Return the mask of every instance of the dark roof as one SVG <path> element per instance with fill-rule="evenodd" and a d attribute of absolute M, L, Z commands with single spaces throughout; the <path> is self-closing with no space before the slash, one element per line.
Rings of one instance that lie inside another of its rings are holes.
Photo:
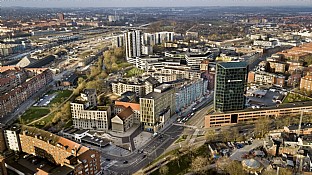
<path fill-rule="evenodd" d="M 72 84 L 76 84 L 77 80 L 78 80 L 78 76 L 74 73 L 73 73 L 69 75 L 64 78 L 62 78 L 62 81 L 70 82 Z"/>
<path fill-rule="evenodd" d="M 55 60 L 55 56 L 51 55 L 45 57 L 41 59 L 39 59 L 39 60 L 35 62 L 30 64 L 31 65 L 26 66 L 26 68 L 40 68 L 47 65 L 48 64 Z"/>
<path fill-rule="evenodd" d="M 222 62 L 217 64 L 219 64 L 219 65 L 226 69 L 241 68 L 246 68 L 248 64 L 246 63 L 248 62 Z"/>
<path fill-rule="evenodd" d="M 136 93 L 131 91 L 127 91 L 122 94 L 120 95 L 123 97 L 135 96 L 136 94 Z"/>
<path fill-rule="evenodd" d="M 146 79 L 146 81 L 153 85 L 158 85 L 159 83 L 159 81 L 158 81 L 153 77 L 150 76 L 150 77 Z"/>
<path fill-rule="evenodd" d="M 85 89 L 84 88 L 83 93 L 90 95 L 91 94 L 95 94 L 96 93 L 96 89 Z"/>
<path fill-rule="evenodd" d="M 134 114 L 130 106 L 128 107 L 121 112 L 117 115 L 120 119 L 125 120 L 129 117 Z"/>

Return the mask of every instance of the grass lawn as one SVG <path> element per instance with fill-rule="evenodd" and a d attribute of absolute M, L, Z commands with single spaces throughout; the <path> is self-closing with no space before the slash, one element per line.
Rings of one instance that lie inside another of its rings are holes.
<path fill-rule="evenodd" d="M 49 116 L 43 119 L 38 121 L 39 122 L 34 123 L 33 126 L 34 126 L 41 129 L 42 128 L 48 123 L 52 121 L 54 117 L 54 114 L 50 114 Z"/>
<path fill-rule="evenodd" d="M 143 74 L 144 72 L 144 70 L 139 69 L 135 67 L 131 69 L 126 72 L 126 77 L 130 77 Z"/>
<path fill-rule="evenodd" d="M 283 102 L 284 103 L 300 102 L 303 101 L 309 101 L 312 99 L 305 96 L 299 94 L 289 93 L 288 93 Z"/>
<path fill-rule="evenodd" d="M 187 137 L 187 135 L 183 135 L 179 137 L 180 138 L 176 140 L 175 143 L 177 143 L 185 141 Z"/>
<path fill-rule="evenodd" d="M 118 64 L 117 63 L 119 70 L 121 68 L 125 68 L 132 65 L 131 63 L 126 62 L 122 62 Z"/>
<path fill-rule="evenodd" d="M 72 93 L 72 91 L 68 90 L 64 90 L 60 91 L 52 91 L 52 93 L 56 93 L 54 92 L 58 93 L 56 97 L 53 99 L 49 105 L 51 105 L 55 103 L 61 103 L 67 99 Z"/>
<path fill-rule="evenodd" d="M 20 123 L 27 124 L 46 115 L 50 112 L 49 108 L 43 107 L 33 107 L 29 108 L 21 117 L 21 119 Z"/>

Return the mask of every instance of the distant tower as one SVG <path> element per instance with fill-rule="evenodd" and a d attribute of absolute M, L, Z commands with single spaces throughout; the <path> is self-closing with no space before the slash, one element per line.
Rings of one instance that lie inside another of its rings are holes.
<path fill-rule="evenodd" d="M 244 108 L 245 104 L 245 98 L 244 94 L 246 90 L 247 84 L 247 80 L 248 66 L 246 62 L 223 62 L 217 64 L 216 67 L 215 89 L 214 96 L 214 107 L 215 111 L 220 112 L 240 110 Z"/>
<path fill-rule="evenodd" d="M 124 34 L 124 38 L 126 50 L 126 53 L 127 61 L 133 64 L 135 64 L 134 59 L 131 58 L 133 58 L 140 57 L 142 53 L 141 47 L 142 49 L 141 42 L 142 44 L 141 39 L 142 31 L 138 30 L 132 30 L 125 33 Z"/>
<path fill-rule="evenodd" d="M 59 21 L 64 21 L 64 14 L 62 13 L 57 13 L 57 18 L 58 16 Z"/>

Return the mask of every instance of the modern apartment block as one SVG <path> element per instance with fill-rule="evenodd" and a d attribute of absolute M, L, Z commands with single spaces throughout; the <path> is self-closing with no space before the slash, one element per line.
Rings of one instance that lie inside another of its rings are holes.
<path fill-rule="evenodd" d="M 142 31 L 138 30 L 132 30 L 125 33 L 124 34 L 124 38 L 126 50 L 126 57 L 128 62 L 134 64 L 135 64 L 135 61 L 136 57 L 140 57 L 142 53 L 141 46 L 142 48 L 142 41 L 141 34 L 142 36 Z"/>
<path fill-rule="evenodd" d="M 145 45 L 149 45 L 151 46 L 161 44 L 165 42 L 173 42 L 174 38 L 174 32 L 157 32 L 155 33 L 144 33 L 142 36 L 143 40 L 143 44 Z"/>
<path fill-rule="evenodd" d="M 177 79 L 189 79 L 194 80 L 192 79 L 197 79 L 201 78 L 201 72 L 199 71 L 191 70 L 191 68 L 187 66 L 164 66 L 163 68 L 158 71 L 158 73 L 169 75 L 175 74 L 177 75 Z"/>
<path fill-rule="evenodd" d="M 144 130 L 152 132 L 156 132 L 161 128 L 163 127 L 165 123 L 175 112 L 176 107 L 175 106 L 175 89 L 170 85 L 164 84 L 155 88 L 154 90 L 155 91 L 148 94 L 144 97 L 140 99 L 141 122 L 144 129 Z"/>
<path fill-rule="evenodd" d="M 199 79 L 197 80 L 191 81 L 184 85 L 180 86 L 176 88 L 176 111 L 181 111 L 183 107 L 184 108 L 189 106 L 194 102 L 205 95 L 207 91 L 208 85 L 208 81 L 203 79 Z"/>
<path fill-rule="evenodd" d="M 74 102 L 71 103 L 71 111 L 73 122 L 73 126 L 78 129 L 82 129 L 97 130 L 107 131 L 108 130 L 110 126 L 111 112 L 111 108 L 108 106 L 97 106 L 96 99 L 96 93 L 95 89 L 85 89 L 81 95 L 76 98 Z"/>
<path fill-rule="evenodd" d="M 18 86 L 17 86 L 4 94 L 0 94 L 0 118 L 4 117 L 8 114 L 12 112 L 30 97 L 38 91 L 48 85 L 53 79 L 53 73 L 49 69 L 31 70 L 25 69 L 27 70 L 27 74 L 29 75 L 34 74 L 28 80 L 28 81 L 23 82 Z"/>
<path fill-rule="evenodd" d="M 17 151 L 17 152 L 21 151 L 20 149 L 21 147 L 19 137 L 17 132 L 13 130 L 5 130 L 4 133 L 5 138 L 6 142 L 5 142 L 7 146 L 7 148 L 10 148 L 10 150 Z"/>
<path fill-rule="evenodd" d="M 192 69 L 193 70 L 200 70 L 200 66 L 202 61 L 205 60 L 206 60 L 210 57 L 213 57 L 213 54 L 209 53 L 188 53 L 184 55 L 186 56 L 185 57 L 188 67 L 189 65 Z"/>
<path fill-rule="evenodd" d="M 120 47 L 124 46 L 124 35 L 118 35 L 113 37 L 112 46 L 115 47 Z"/>
<path fill-rule="evenodd" d="M 112 83 L 112 92 L 117 95 L 121 95 L 126 92 L 130 91 L 131 92 L 135 92 L 138 97 L 141 97 L 151 92 L 153 92 L 153 90 L 159 83 L 157 80 L 152 77 L 150 77 L 144 80 L 134 79 L 133 79 L 126 82 L 118 82 Z"/>
<path fill-rule="evenodd" d="M 228 111 L 239 110 L 244 109 L 245 103 L 245 99 L 244 95 L 246 90 L 247 84 L 247 80 L 248 66 L 246 62 L 221 62 L 216 65 L 216 76 L 215 83 L 214 104 L 214 108 L 216 112 L 223 112 Z"/>
<path fill-rule="evenodd" d="M 300 89 L 303 90 L 310 92 L 312 92 L 312 75 L 309 75 L 302 77 L 300 83 Z"/>
<path fill-rule="evenodd" d="M 18 143 L 19 147 L 17 153 L 21 155 L 18 161 L 13 157 L 5 159 L 5 164 L 7 168 L 19 174 L 39 174 L 46 175 L 50 174 L 57 175 L 98 175 L 101 173 L 100 158 L 100 153 L 72 141 L 37 128 L 25 126 L 14 126 L 5 132 L 6 134 L 14 132 L 17 137 L 15 141 Z M 13 148 L 9 145 L 8 149 L 15 149 L 15 145 Z M 7 134 L 5 138 L 8 138 Z"/>

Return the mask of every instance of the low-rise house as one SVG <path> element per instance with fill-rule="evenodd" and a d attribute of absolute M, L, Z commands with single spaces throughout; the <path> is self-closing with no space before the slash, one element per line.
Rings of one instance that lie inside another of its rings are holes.
<path fill-rule="evenodd" d="M 125 132 L 130 129 L 133 125 L 134 121 L 134 113 L 131 108 L 132 107 L 128 107 L 121 112 L 111 119 L 112 127 L 112 131 L 119 132 Z"/>

